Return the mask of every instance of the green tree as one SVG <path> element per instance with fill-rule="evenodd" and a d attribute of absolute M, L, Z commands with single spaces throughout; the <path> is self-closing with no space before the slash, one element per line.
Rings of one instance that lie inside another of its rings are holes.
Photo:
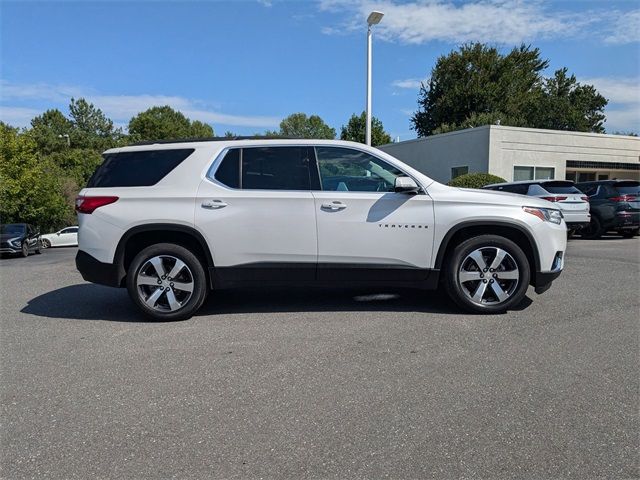
<path fill-rule="evenodd" d="M 89 148 L 99 150 L 103 150 L 120 145 L 123 135 L 121 129 L 115 129 L 112 121 L 98 108 L 88 102 L 83 98 L 76 99 L 72 98 L 69 107 L 70 115 L 73 128 L 71 133 L 70 142 L 70 146 L 76 148 Z"/>
<path fill-rule="evenodd" d="M 213 129 L 208 125 L 198 121 L 192 122 L 180 112 L 173 109 L 169 105 L 152 107 L 140 113 L 132 118 L 129 123 L 129 132 L 135 140 L 171 140 L 184 139 L 198 137 L 210 137 L 214 135 Z"/>
<path fill-rule="evenodd" d="M 37 145 L 38 151 L 46 154 L 68 148 L 67 138 L 70 138 L 74 128 L 72 121 L 65 117 L 63 113 L 56 109 L 49 109 L 41 115 L 37 116 L 31 120 L 31 136 Z"/>
<path fill-rule="evenodd" d="M 556 71 L 553 77 L 544 79 L 531 112 L 530 121 L 534 127 L 560 130 L 583 131 L 589 131 L 599 133 L 605 133 L 604 124 L 605 116 L 603 112 L 608 102 L 592 85 L 582 85 L 577 82 L 575 75 L 567 75 L 567 69 L 564 68 Z"/>
<path fill-rule="evenodd" d="M 578 84 L 573 76 L 568 77 L 565 69 L 557 71 L 552 79 L 544 79 L 543 72 L 549 65 L 548 60 L 543 60 L 538 49 L 522 45 L 503 55 L 495 48 L 479 43 L 462 45 L 459 50 L 438 58 L 428 83 L 421 86 L 418 100 L 419 108 L 411 118 L 412 128 L 422 136 L 500 121 L 504 125 L 568 129 L 584 131 L 602 131 L 603 110 L 607 101 L 591 86 Z"/>
<path fill-rule="evenodd" d="M 330 127 L 318 115 L 312 115 L 308 117 L 303 113 L 295 113 L 290 115 L 281 121 L 279 134 L 283 136 L 310 139 L 335 139 L 336 135 L 335 129 Z M 268 132 L 269 134 L 276 132 Z"/>
<path fill-rule="evenodd" d="M 73 219 L 73 210 L 63 192 L 64 177 L 60 169 L 55 164 L 40 157 L 37 151 L 38 145 L 31 135 L 20 133 L 15 129 L 0 123 L 0 217 L 4 223 L 25 222 L 38 226 L 44 230 L 53 229 L 66 224 Z"/>
<path fill-rule="evenodd" d="M 366 137 L 366 112 L 362 112 L 360 116 L 353 113 L 346 126 L 341 126 L 341 140 L 347 140 L 361 143 L 365 143 Z M 384 129 L 382 122 L 375 117 L 372 117 L 371 128 L 371 145 L 375 146 L 387 144 L 391 142 L 391 137 Z"/>

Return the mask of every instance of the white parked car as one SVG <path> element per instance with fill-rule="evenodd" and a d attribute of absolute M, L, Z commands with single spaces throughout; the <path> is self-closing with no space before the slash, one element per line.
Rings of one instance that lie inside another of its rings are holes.
<path fill-rule="evenodd" d="M 65 246 L 78 246 L 78 234 L 79 226 L 73 226 L 62 229 L 57 232 L 49 234 L 41 235 L 41 242 L 42 248 L 58 247 Z"/>
<path fill-rule="evenodd" d="M 558 206 L 564 216 L 565 222 L 570 233 L 589 226 L 591 221 L 589 197 L 577 188 L 573 181 L 565 180 L 533 180 L 531 181 L 523 181 L 493 184 L 482 187 L 486 189 L 500 191 L 525 195 L 534 196 L 551 202 Z"/>
<path fill-rule="evenodd" d="M 189 318 L 203 303 L 209 290 L 245 285 L 388 285 L 432 289 L 441 286 L 461 308 L 472 312 L 497 313 L 519 305 L 531 284 L 537 293 L 543 293 L 563 270 L 567 228 L 559 208 L 538 198 L 488 191 L 453 188 L 438 183 L 386 153 L 358 143 L 329 140 L 220 139 L 199 142 L 143 144 L 106 151 L 103 161 L 76 202 L 80 228 L 77 267 L 86 280 L 117 287 L 126 286 L 133 302 L 144 313 L 155 319 L 170 320 Z"/>

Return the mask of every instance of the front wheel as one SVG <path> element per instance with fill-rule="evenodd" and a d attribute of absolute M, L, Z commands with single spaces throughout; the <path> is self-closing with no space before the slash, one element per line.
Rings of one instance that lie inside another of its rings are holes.
<path fill-rule="evenodd" d="M 467 311 L 478 313 L 501 313 L 519 304 L 525 296 L 531 276 L 528 259 L 520 247 L 509 239 L 494 235 L 482 235 L 464 241 L 453 250 L 446 263 L 444 280 L 448 294 L 457 305 Z"/>
<path fill-rule="evenodd" d="M 127 289 L 132 300 L 143 313 L 155 320 L 168 321 L 181 320 L 189 318 L 198 310 L 203 303 L 208 292 L 207 278 L 202 263 L 190 250 L 175 244 L 164 243 L 150 246 L 141 251 L 133 260 L 127 272 Z"/>
<path fill-rule="evenodd" d="M 28 257 L 29 254 L 28 245 L 26 241 L 23 244 L 22 243 L 20 255 L 23 257 Z"/>
<path fill-rule="evenodd" d="M 50 240 L 46 239 L 42 239 L 41 242 L 41 247 L 42 249 L 46 249 L 51 247 L 51 243 Z"/>

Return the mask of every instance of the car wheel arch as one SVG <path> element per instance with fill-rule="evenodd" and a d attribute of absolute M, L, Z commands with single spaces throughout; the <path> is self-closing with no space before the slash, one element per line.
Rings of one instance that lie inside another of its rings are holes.
<path fill-rule="evenodd" d="M 471 221 L 459 223 L 451 228 L 444 236 L 441 242 L 436 255 L 434 265 L 434 269 L 438 270 L 442 269 L 447 255 L 459 241 L 463 241 L 468 238 L 485 234 L 500 235 L 513 241 L 522 248 L 529 261 L 532 271 L 540 271 L 540 259 L 537 245 L 532 234 L 523 227 L 512 222 L 491 220 L 493 221 Z M 535 276 L 532 275 L 532 281 Z"/>
<path fill-rule="evenodd" d="M 208 274 L 214 267 L 213 257 L 207 242 L 202 234 L 194 228 L 186 225 L 161 223 L 155 223 L 135 226 L 126 231 L 118 243 L 114 257 L 114 262 L 117 266 L 119 271 L 119 281 L 121 286 L 125 284 L 127 268 L 137 253 L 149 245 L 160 243 L 176 243 L 192 250 L 205 264 L 205 270 L 209 278 L 209 282 L 212 287 L 212 276 Z"/>

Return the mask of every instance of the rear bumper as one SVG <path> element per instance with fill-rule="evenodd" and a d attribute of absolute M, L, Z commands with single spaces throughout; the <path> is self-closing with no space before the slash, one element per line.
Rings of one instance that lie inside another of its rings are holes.
<path fill-rule="evenodd" d="M 84 280 L 103 285 L 115 287 L 120 287 L 123 276 L 124 276 L 118 266 L 111 263 L 105 263 L 101 262 L 86 252 L 79 250 L 76 256 L 76 268 L 81 274 Z"/>
<path fill-rule="evenodd" d="M 616 212 L 615 223 L 613 228 L 618 229 L 636 229 L 640 227 L 640 212 L 623 212 Z"/>

